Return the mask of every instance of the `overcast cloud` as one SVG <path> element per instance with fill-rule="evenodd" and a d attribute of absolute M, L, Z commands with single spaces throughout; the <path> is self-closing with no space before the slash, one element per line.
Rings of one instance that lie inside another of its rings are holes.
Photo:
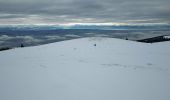
<path fill-rule="evenodd" d="M 143 23 L 141 24 L 150 23 L 165 23 L 169 24 L 170 22 L 170 0 L 0 0 L 0 24 L 56 24 L 77 23 Z"/>

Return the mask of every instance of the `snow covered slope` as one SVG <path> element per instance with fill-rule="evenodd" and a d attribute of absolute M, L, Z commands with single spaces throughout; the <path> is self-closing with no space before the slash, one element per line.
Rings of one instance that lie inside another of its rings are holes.
<path fill-rule="evenodd" d="M 0 52 L 0 100 L 170 100 L 170 42 L 166 42 L 151 44 L 140 43 L 136 42 L 117 39 L 109 38 L 84 38 L 48 44 L 39 46 L 14 49 L 8 51 L 4 51 Z"/>

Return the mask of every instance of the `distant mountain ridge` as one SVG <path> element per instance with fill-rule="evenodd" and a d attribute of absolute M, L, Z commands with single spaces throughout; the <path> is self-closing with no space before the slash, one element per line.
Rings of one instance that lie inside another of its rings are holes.
<path fill-rule="evenodd" d="M 154 37 L 143 39 L 137 40 L 138 42 L 151 43 L 162 42 L 166 41 L 170 41 L 170 36 L 168 35 L 163 35 L 161 36 Z"/>

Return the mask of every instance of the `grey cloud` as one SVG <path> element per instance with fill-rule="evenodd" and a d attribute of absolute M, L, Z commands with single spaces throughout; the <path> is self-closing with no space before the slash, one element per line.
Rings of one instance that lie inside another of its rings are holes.
<path fill-rule="evenodd" d="M 43 41 L 43 40 L 35 38 L 36 37 L 28 36 L 15 36 L 1 35 L 0 38 L 0 42 L 1 46 L 0 47 L 7 46 L 12 46 L 10 47 L 14 46 L 18 46 L 22 43 L 27 44 L 25 45 L 33 44 L 37 44 Z"/>
<path fill-rule="evenodd" d="M 0 44 L 4 43 L 4 41 L 0 41 Z"/>
<path fill-rule="evenodd" d="M 68 34 L 64 36 L 68 37 L 72 37 L 77 38 L 81 37 L 81 36 L 73 34 Z"/>
<path fill-rule="evenodd" d="M 0 41 L 11 40 L 9 39 L 15 38 L 7 35 L 1 35 L 0 37 Z"/>
<path fill-rule="evenodd" d="M 67 38 L 55 35 L 50 35 L 46 36 L 43 36 L 48 40 L 60 40 L 65 39 Z"/>
<path fill-rule="evenodd" d="M 134 0 L 61 0 L 11 0 L 13 1 L 9 0 L 3 1 L 5 0 L 0 0 L 0 21 L 7 19 L 9 20 L 14 20 L 11 18 L 25 18 L 25 20 L 31 19 L 33 24 L 34 23 L 38 23 L 42 22 L 46 23 L 59 22 L 57 23 L 72 22 L 123 22 L 128 22 L 135 23 L 158 23 L 165 22 L 170 23 L 170 1 L 168 0 L 144 0 L 140 1 Z M 35 15 L 38 17 L 31 17 L 29 16 Z M 23 23 L 24 23 L 28 22 L 23 19 Z M 6 16 L 2 16 L 2 14 L 6 14 Z M 143 22 L 142 21 L 138 20 L 143 20 Z"/>
<path fill-rule="evenodd" d="M 42 42 L 42 40 L 34 38 L 35 37 L 29 36 L 15 36 L 17 37 L 13 37 L 18 40 L 20 39 L 24 39 L 22 40 L 26 43 L 35 43 Z"/>
<path fill-rule="evenodd" d="M 33 38 L 35 37 L 29 36 L 11 36 L 5 35 L 1 35 L 0 37 L 0 41 L 3 41 L 15 39 L 21 39 L 28 43 L 31 42 L 40 42 L 40 40 L 38 39 Z"/>
<path fill-rule="evenodd" d="M 27 16 L 19 14 L 0 14 L 0 19 L 7 19 L 20 18 L 27 17 Z"/>
<path fill-rule="evenodd" d="M 109 37 L 109 35 L 103 34 L 96 34 L 95 37 Z"/>

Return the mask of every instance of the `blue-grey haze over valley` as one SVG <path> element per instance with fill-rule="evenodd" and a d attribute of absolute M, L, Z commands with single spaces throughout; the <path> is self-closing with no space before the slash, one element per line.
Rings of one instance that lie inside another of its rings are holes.
<path fill-rule="evenodd" d="M 161 35 L 166 35 L 170 34 L 169 30 L 170 28 L 170 0 L 108 0 L 0 0 L 0 47 L 18 47 L 22 43 L 27 46 L 34 45 L 49 43 L 59 41 L 77 38 L 86 37 L 100 36 L 105 37 L 126 38 L 127 37 L 132 40 Z"/>
<path fill-rule="evenodd" d="M 19 26 L 1 26 L 0 29 L 0 48 L 8 47 L 12 48 L 14 47 L 18 47 L 22 44 L 24 44 L 24 46 L 30 46 L 43 44 L 55 42 L 72 39 L 87 37 L 107 37 L 124 39 L 127 38 L 130 40 L 137 40 L 151 37 L 163 35 L 170 35 L 170 31 L 169 28 L 170 26 L 100 26 L 93 26 L 95 25 L 89 26 L 84 26 L 80 25 L 67 27 L 57 26 L 45 26 L 29 25 L 24 26 L 23 25 Z"/>

